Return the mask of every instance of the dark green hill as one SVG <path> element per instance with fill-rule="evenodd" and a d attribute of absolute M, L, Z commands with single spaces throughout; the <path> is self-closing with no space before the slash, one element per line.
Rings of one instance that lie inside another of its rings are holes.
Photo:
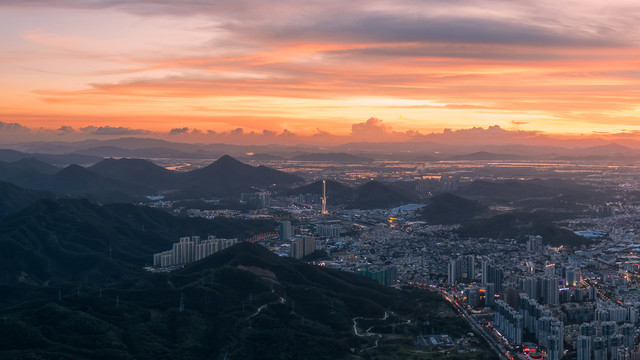
<path fill-rule="evenodd" d="M 35 158 L 24 158 L 11 163 L 9 164 L 17 169 L 28 170 L 33 170 L 43 174 L 53 174 L 61 170 L 59 168 L 48 163 Z"/>
<path fill-rule="evenodd" d="M 0 180 L 10 182 L 20 186 L 24 186 L 23 184 L 33 180 L 34 179 L 38 179 L 58 172 L 60 169 L 49 164 L 33 158 L 23 158 L 9 163 L 0 161 Z"/>
<path fill-rule="evenodd" d="M 98 200 L 108 202 L 134 201 L 154 192 L 148 188 L 138 185 L 127 184 L 101 176 L 79 165 L 71 165 L 50 176 L 40 177 L 35 177 L 31 180 L 25 180 L 25 186 L 32 189 L 45 190 L 61 194 Z"/>
<path fill-rule="evenodd" d="M 445 193 L 432 197 L 429 201 L 428 205 L 423 208 L 420 217 L 424 220 L 432 224 L 459 224 L 466 223 L 477 217 L 485 214 L 489 210 L 486 206 L 477 201 L 466 199 L 449 193 Z"/>
<path fill-rule="evenodd" d="M 12 162 L 25 158 L 29 157 L 29 155 L 25 153 L 18 151 L 10 149 L 0 149 L 0 161 L 5 162 Z"/>
<path fill-rule="evenodd" d="M 258 245 L 241 243 L 192 265 L 170 274 L 149 274 L 102 288 L 84 284 L 51 288 L 0 288 L 0 352 L 8 358 L 75 359 L 132 359 L 141 360 L 188 359 L 192 360 L 217 359 L 269 360 L 274 359 L 340 359 L 385 358 L 385 351 L 392 351 L 395 358 L 411 358 L 410 350 L 417 334 L 428 331 L 423 324 L 427 322 L 453 337 L 462 336 L 470 331 L 469 326 L 435 293 L 425 290 L 407 289 L 402 291 L 382 286 L 365 277 L 322 267 L 311 266 L 289 258 L 276 256 Z M 464 358 L 481 359 L 494 357 L 479 344 L 479 351 L 467 354 Z M 28 296 L 29 300 L 10 307 L 3 306 L 7 297 Z M 359 336 L 354 333 L 354 323 L 362 335 L 367 328 L 383 334 L 381 339 L 377 336 Z M 363 320 L 358 317 L 369 317 L 374 319 Z"/>
<path fill-rule="evenodd" d="M 128 159 L 126 158 L 118 159 L 108 158 L 88 168 L 88 170 L 105 177 L 119 181 L 144 186 L 148 186 L 154 188 L 167 188 L 173 186 L 177 179 L 177 174 L 160 166 L 157 165 L 150 161 L 139 159 Z"/>
<path fill-rule="evenodd" d="M 270 221 L 244 221 L 229 219 L 208 220 L 199 218 L 176 217 L 159 210 L 126 204 L 97 205 L 86 200 L 60 199 L 56 200 L 41 200 L 0 222 L 0 249 L 0 282 L 8 279 L 10 283 L 21 279 L 39 284 L 49 280 L 58 281 L 79 280 L 104 283 L 114 281 L 125 275 L 139 274 L 143 265 L 151 262 L 154 253 L 170 249 L 180 236 L 212 234 L 221 237 L 234 237 L 245 238 L 257 233 L 272 231 L 276 225 Z"/>
<path fill-rule="evenodd" d="M 21 169 L 12 165 L 11 163 L 0 162 L 0 181 L 4 181 L 12 183 L 17 185 L 20 184 L 24 187 L 24 183 L 30 181 L 35 178 L 38 178 L 46 176 L 45 174 L 37 172 L 38 171 L 27 169 Z"/>
<path fill-rule="evenodd" d="M 23 189 L 10 183 L 0 181 L 0 220 L 10 214 L 23 209 L 40 199 L 50 198 L 54 198 L 53 194 L 48 192 Z"/>
<path fill-rule="evenodd" d="M 524 241 L 528 235 L 538 235 L 542 236 L 544 244 L 555 246 L 566 246 L 577 247 L 590 244 L 592 241 L 584 237 L 577 235 L 571 231 L 559 227 L 551 222 L 547 214 L 524 213 L 520 212 L 513 212 L 494 216 L 487 219 L 482 219 L 464 226 L 458 230 L 459 236 L 480 238 L 481 237 L 518 239 Z"/>
<path fill-rule="evenodd" d="M 386 208 L 390 208 L 411 202 L 412 199 L 392 187 L 377 181 L 370 181 L 356 188 L 354 199 L 348 206 L 348 207 L 356 209 L 374 209 L 378 208 L 382 209 Z"/>

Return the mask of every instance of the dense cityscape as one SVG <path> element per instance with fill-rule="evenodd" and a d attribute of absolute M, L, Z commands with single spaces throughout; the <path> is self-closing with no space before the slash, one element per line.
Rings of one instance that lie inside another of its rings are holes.
<path fill-rule="evenodd" d="M 504 358 L 593 359 L 637 359 L 640 355 L 637 346 L 637 327 L 640 302 L 637 279 L 640 275 L 639 250 L 636 240 L 638 209 L 634 204 L 625 202 L 624 194 L 636 189 L 635 174 L 611 178 L 610 171 L 622 173 L 623 166 L 616 168 L 559 163 L 548 167 L 548 172 L 539 169 L 535 175 L 561 177 L 571 172 L 568 167 L 577 167 L 588 185 L 611 190 L 612 197 L 603 201 L 585 198 L 578 218 L 561 217 L 557 224 L 586 240 L 580 245 L 549 244 L 541 234 L 512 237 L 469 237 L 460 234 L 461 224 L 434 224 L 419 218 L 425 204 L 407 204 L 389 209 L 358 210 L 332 205 L 325 181 L 323 192 L 281 196 L 265 190 L 242 194 L 239 201 L 253 209 L 248 212 L 228 209 L 211 211 L 179 208 L 173 210 L 194 217 L 279 218 L 278 232 L 254 239 L 278 255 L 302 259 L 316 266 L 324 266 L 361 274 L 388 286 L 415 286 L 435 290 L 452 303 Z M 462 188 L 477 180 L 500 182 L 510 180 L 504 177 L 490 178 L 482 174 L 473 174 L 478 168 L 487 167 L 485 162 L 447 163 L 425 176 L 418 170 L 407 165 L 391 170 L 383 165 L 362 169 L 375 177 L 410 183 L 426 197 Z M 335 180 L 340 174 L 328 174 L 325 167 L 323 174 Z M 465 177 L 457 173 L 461 164 L 465 169 Z M 157 202 L 155 206 L 171 206 L 165 202 Z M 510 206 L 504 205 L 494 207 L 503 211 Z M 322 212 L 324 198 L 329 210 Z M 498 163 L 500 168 L 514 165 Z"/>

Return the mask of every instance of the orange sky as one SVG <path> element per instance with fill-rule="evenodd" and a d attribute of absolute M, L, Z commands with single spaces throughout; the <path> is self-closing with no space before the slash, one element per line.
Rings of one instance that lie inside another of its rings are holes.
<path fill-rule="evenodd" d="M 56 133 L 60 136 L 87 133 L 97 128 L 118 129 L 119 135 L 162 134 L 219 134 L 242 128 L 244 133 L 289 132 L 305 135 L 330 133 L 346 137 L 372 116 L 387 131 L 362 133 L 377 141 L 387 133 L 441 132 L 444 128 L 463 129 L 496 125 L 512 131 L 538 131 L 549 134 L 596 134 L 640 131 L 640 27 L 640 5 L 635 1 L 497 1 L 493 0 L 369 1 L 265 1 L 249 0 L 195 1 L 53 0 L 16 1 L 0 1 L 0 120 L 4 133 L 17 127 Z"/>

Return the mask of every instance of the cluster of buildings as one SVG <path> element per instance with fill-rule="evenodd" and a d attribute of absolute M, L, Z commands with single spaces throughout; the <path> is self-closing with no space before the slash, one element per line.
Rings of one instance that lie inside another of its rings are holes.
<path fill-rule="evenodd" d="M 229 239 L 219 239 L 210 234 L 206 240 L 201 240 L 200 236 L 181 237 L 178 242 L 173 244 L 172 249 L 162 252 L 154 254 L 153 259 L 153 266 L 163 268 L 180 266 L 200 260 L 222 250 L 232 246 L 238 242 L 237 238 Z"/>
<path fill-rule="evenodd" d="M 493 323 L 488 323 L 510 347 L 521 345 L 527 340 L 534 340 L 548 359 L 563 359 L 568 353 L 580 360 L 615 360 L 640 359 L 640 352 L 637 345 L 638 319 L 640 304 L 636 291 L 630 291 L 630 279 L 634 279 L 639 269 L 628 264 L 628 248 L 615 248 L 621 245 L 619 241 L 611 248 L 619 254 L 612 262 L 613 257 L 605 256 L 607 251 L 580 250 L 572 252 L 548 246 L 542 246 L 540 237 L 532 237 L 520 246 L 517 258 L 504 253 L 491 254 L 475 259 L 469 254 L 462 254 L 450 260 L 447 267 L 447 288 L 471 309 L 476 309 L 478 314 L 492 314 Z M 477 262 L 482 263 L 480 268 L 470 269 Z"/>
<path fill-rule="evenodd" d="M 254 208 L 258 208 L 267 207 L 271 206 L 271 198 L 270 193 L 266 191 L 250 193 L 241 193 L 240 202 L 242 204 L 247 205 Z"/>
<path fill-rule="evenodd" d="M 306 256 L 311 254 L 316 251 L 316 242 L 317 238 L 309 234 L 299 235 L 294 235 L 294 229 L 289 220 L 280 222 L 279 227 L 279 245 L 288 247 L 287 256 L 298 259 L 302 259 Z M 283 254 L 277 250 L 275 252 Z"/>
<path fill-rule="evenodd" d="M 300 259 L 316 251 L 315 238 L 311 237 L 304 237 L 292 240 L 290 244 L 289 256 L 293 258 Z"/>
<path fill-rule="evenodd" d="M 577 338 L 577 360 L 621 360 L 630 359 L 632 355 L 637 358 L 638 352 L 633 350 L 635 346 L 636 336 L 636 328 L 631 324 L 627 323 L 620 325 L 614 321 L 598 322 L 584 323 L 579 326 L 579 335 Z"/>
<path fill-rule="evenodd" d="M 521 328 L 525 329 L 529 334 L 534 334 L 539 346 L 546 349 L 549 359 L 556 360 L 564 357 L 564 338 L 565 338 L 563 322 L 554 316 L 553 312 L 538 303 L 536 299 L 531 298 L 525 293 L 521 293 L 519 301 L 519 312 L 522 317 L 522 321 Z"/>

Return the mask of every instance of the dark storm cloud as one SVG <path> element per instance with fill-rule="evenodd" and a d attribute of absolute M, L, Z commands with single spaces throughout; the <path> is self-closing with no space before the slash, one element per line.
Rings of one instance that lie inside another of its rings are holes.
<path fill-rule="evenodd" d="M 147 1 L 105 0 L 49 0 L 0 0 L 0 5 L 19 7 L 46 7 L 92 9 L 113 9 L 143 16 L 202 16 L 210 18 L 213 22 L 212 29 L 224 29 L 231 32 L 247 41 L 287 42 L 352 43 L 398 43 L 417 42 L 463 44 L 499 44 L 547 46 L 556 47 L 564 46 L 593 47 L 619 45 L 627 41 L 624 29 L 631 26 L 626 20 L 620 19 L 617 24 L 621 29 L 591 21 L 588 26 L 578 26 L 565 16 L 553 12 L 556 7 L 537 2 L 489 0 L 480 2 L 474 0 L 444 1 L 437 0 L 393 2 L 389 1 L 301 1 L 285 0 L 267 2 L 255 0 L 223 0 L 214 2 L 202 0 L 171 1 L 167 0 Z M 502 9 L 499 16 L 482 9 Z"/>
<path fill-rule="evenodd" d="M 550 46 L 614 46 L 619 39 L 599 36 L 579 31 L 567 32 L 556 29 L 519 22 L 494 19 L 486 19 L 450 16 L 428 17 L 421 16 L 407 17 L 394 14 L 365 14 L 349 13 L 344 15 L 328 18 L 321 18 L 301 23 L 275 22 L 260 28 L 260 32 L 252 35 L 259 37 L 269 37 L 273 40 L 283 38 L 289 41 L 303 41 L 349 43 L 427 43 L 496 44 Z"/>

